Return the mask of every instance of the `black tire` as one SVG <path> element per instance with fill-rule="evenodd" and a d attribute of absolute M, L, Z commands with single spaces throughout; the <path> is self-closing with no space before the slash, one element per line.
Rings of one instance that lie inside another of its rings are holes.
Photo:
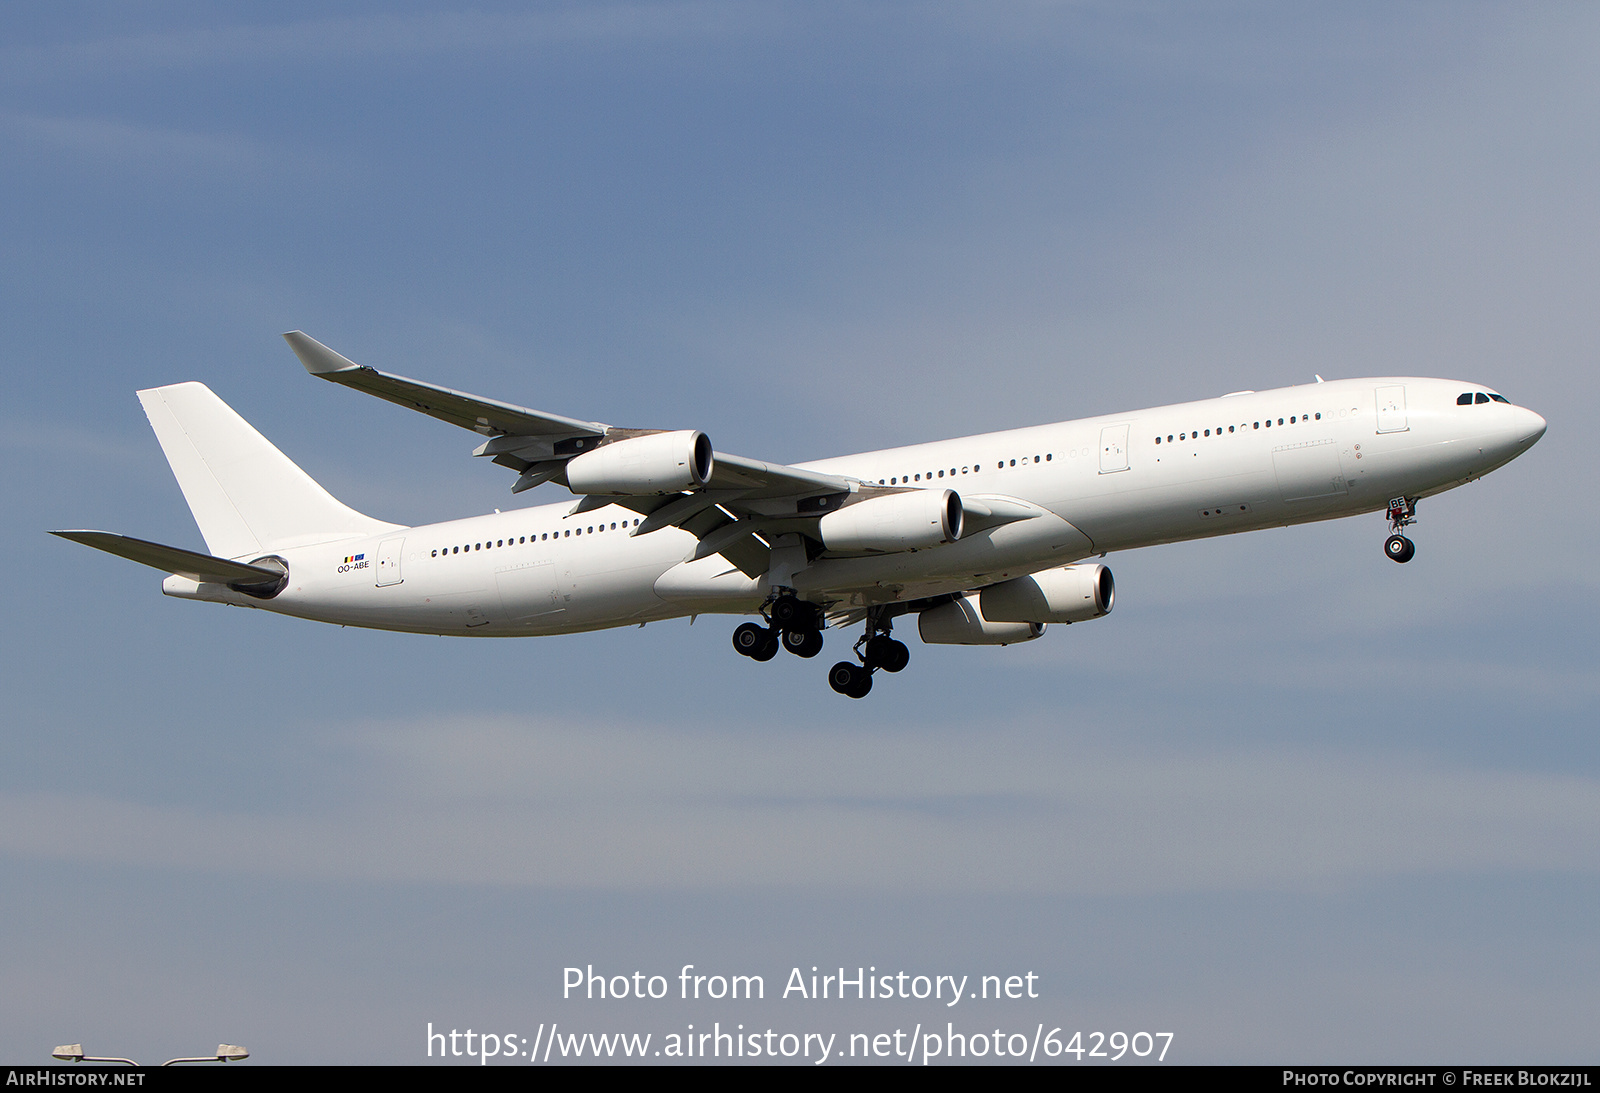
<path fill-rule="evenodd" d="M 822 634 L 815 630 L 789 630 L 784 632 L 781 641 L 786 650 L 802 658 L 812 658 L 822 651 L 824 640 Z"/>
<path fill-rule="evenodd" d="M 779 637 L 775 632 L 763 630 L 763 634 L 765 639 L 761 647 L 750 655 L 752 659 L 761 662 L 769 661 L 775 657 L 780 647 Z"/>
<path fill-rule="evenodd" d="M 871 671 L 861 666 L 847 661 L 837 662 L 830 670 L 828 678 L 830 686 L 838 693 L 854 698 L 864 697 L 871 687 Z"/>
<path fill-rule="evenodd" d="M 893 673 L 898 673 L 908 665 L 910 657 L 909 649 L 905 644 L 893 639 L 890 643 L 892 650 L 892 659 L 888 660 L 883 666 L 886 671 Z"/>
<path fill-rule="evenodd" d="M 909 662 L 909 649 L 902 643 L 886 635 L 880 634 L 868 640 L 863 651 L 863 659 L 869 667 L 882 669 L 889 672 L 900 672 Z"/>
<path fill-rule="evenodd" d="M 736 628 L 732 637 L 733 646 L 738 653 L 747 657 L 754 656 L 764 645 L 770 636 L 766 628 L 753 623 L 745 623 Z"/>
<path fill-rule="evenodd" d="M 1385 554 L 1397 563 L 1404 563 L 1410 561 L 1415 553 L 1415 544 L 1405 536 L 1397 534 L 1389 537 L 1385 543 Z"/>
<path fill-rule="evenodd" d="M 781 596 L 773 603 L 770 614 L 773 624 L 785 630 L 803 627 L 804 621 L 810 621 L 811 615 L 804 605 L 794 596 Z"/>

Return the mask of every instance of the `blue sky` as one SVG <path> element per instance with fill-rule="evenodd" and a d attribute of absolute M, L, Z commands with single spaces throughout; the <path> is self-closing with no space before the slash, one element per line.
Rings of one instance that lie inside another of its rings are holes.
<path fill-rule="evenodd" d="M 684 962 L 782 978 L 801 965 L 1040 973 L 1042 998 L 993 1011 L 1003 1026 L 1171 1030 L 1180 1061 L 1584 1061 L 1599 1009 L 1600 783 L 1593 491 L 1600 262 L 1600 17 L 1569 5 L 752 4 L 46 5 L 11 14 L 0 42 L 0 302 L 9 397 L 0 413 L 8 542 L 0 780 L 0 1059 L 35 1063 L 59 1042 L 150 1059 L 243 1042 L 260 1062 L 421 1061 L 425 1023 L 526 1032 L 547 1021 L 660 1033 L 714 1019 L 848 1032 L 943 1019 L 937 1010 L 562 1003 L 560 970 L 571 963 L 674 973 Z M 743 662 L 718 618 L 558 639 L 470 641 L 358 632 L 161 598 L 158 575 L 44 535 L 48 528 L 99 527 L 194 548 L 202 544 L 132 392 L 201 379 L 349 505 L 408 525 L 560 497 L 519 495 L 458 430 L 308 379 L 277 335 L 295 327 L 370 365 L 523 404 L 614 424 L 705 429 L 723 450 L 782 462 L 1337 376 L 1445 375 L 1488 383 L 1550 420 L 1546 439 L 1507 469 L 1421 506 L 1416 562 L 1386 562 L 1379 516 L 1112 556 L 1120 592 L 1113 616 L 1006 650 L 914 647 L 911 667 L 858 704 L 833 695 L 811 661 Z"/>

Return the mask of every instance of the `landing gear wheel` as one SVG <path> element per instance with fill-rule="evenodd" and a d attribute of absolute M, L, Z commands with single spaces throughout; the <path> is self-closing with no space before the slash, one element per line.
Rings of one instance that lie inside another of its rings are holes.
<path fill-rule="evenodd" d="M 837 662 L 829 671 L 829 685 L 838 693 L 857 699 L 864 697 L 870 691 L 872 684 L 871 669 L 846 661 Z"/>
<path fill-rule="evenodd" d="M 817 629 L 815 608 L 811 604 L 803 602 L 791 595 L 784 595 L 773 601 L 770 614 L 773 624 L 785 630 L 796 629 Z"/>
<path fill-rule="evenodd" d="M 736 628 L 732 638 L 734 647 L 740 654 L 758 661 L 769 661 L 776 654 L 778 647 L 777 637 L 772 631 L 753 623 L 745 623 Z"/>
<path fill-rule="evenodd" d="M 781 643 L 786 650 L 802 658 L 810 658 L 816 656 L 822 649 L 825 641 L 820 631 L 808 630 L 788 630 L 783 632 Z"/>
<path fill-rule="evenodd" d="M 736 628 L 732 636 L 733 646 L 740 655 L 751 656 L 765 644 L 768 634 L 765 628 L 753 623 L 745 623 Z"/>
<path fill-rule="evenodd" d="M 870 668 L 881 668 L 892 673 L 901 671 L 909 662 L 909 649 L 902 643 L 885 635 L 880 634 L 869 639 L 864 650 L 864 661 Z"/>
<path fill-rule="evenodd" d="M 1413 558 L 1415 551 L 1415 545 L 1410 539 L 1402 535 L 1396 534 L 1390 536 L 1385 543 L 1385 552 L 1388 557 L 1399 563 L 1405 563 Z"/>

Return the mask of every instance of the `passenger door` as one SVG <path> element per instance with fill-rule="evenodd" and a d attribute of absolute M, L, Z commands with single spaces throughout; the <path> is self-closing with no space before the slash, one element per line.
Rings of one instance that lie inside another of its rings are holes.
<path fill-rule="evenodd" d="M 1100 474 L 1112 473 L 1129 469 L 1128 442 L 1130 428 L 1128 424 L 1105 426 L 1101 431 Z"/>
<path fill-rule="evenodd" d="M 402 583 L 401 561 L 404 538 L 384 540 L 379 548 L 375 576 L 376 586 L 381 587 Z"/>
<path fill-rule="evenodd" d="M 1405 389 L 1404 385 L 1395 385 L 1376 388 L 1377 414 L 1377 433 L 1383 433 L 1408 431 Z"/>

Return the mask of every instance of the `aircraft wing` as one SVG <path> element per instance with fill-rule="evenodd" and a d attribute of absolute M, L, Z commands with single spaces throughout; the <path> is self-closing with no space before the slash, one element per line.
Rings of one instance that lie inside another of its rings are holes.
<path fill-rule="evenodd" d="M 839 476 L 714 451 L 712 472 L 703 489 L 682 494 L 637 496 L 593 495 L 580 497 L 572 514 L 614 504 L 633 509 L 647 518 L 632 533 L 645 534 L 669 526 L 685 528 L 702 540 L 698 558 L 718 552 L 749 574 L 765 572 L 767 547 L 759 536 L 777 534 L 842 503 L 847 494 L 880 488 Z M 488 437 L 473 453 L 519 472 L 511 492 L 520 492 L 549 481 L 566 484 L 565 469 L 568 459 L 607 444 L 663 431 L 651 429 L 626 429 L 502 403 L 358 365 L 298 330 L 283 336 L 310 374 L 365 392 Z"/>
<path fill-rule="evenodd" d="M 356 364 L 299 330 L 282 335 L 310 374 L 350 387 L 492 438 L 475 452 L 520 471 L 535 463 L 561 461 L 593 447 L 587 440 L 617 440 L 656 432 L 648 429 L 625 429 L 531 409 L 464 393 Z M 747 495 L 780 496 L 797 493 L 849 491 L 847 478 L 717 452 L 709 490 L 737 490 Z"/>
<path fill-rule="evenodd" d="M 851 480 L 843 477 L 784 465 L 777 465 L 716 451 L 713 473 L 707 489 L 740 490 L 744 497 L 779 497 L 803 494 L 850 492 Z"/>
<path fill-rule="evenodd" d="M 306 368 L 313 375 L 363 391 L 399 405 L 406 406 L 452 424 L 491 436 L 508 435 L 558 439 L 604 436 L 609 428 L 603 423 L 582 421 L 482 398 L 358 365 L 302 332 L 294 331 L 282 335 Z"/>

